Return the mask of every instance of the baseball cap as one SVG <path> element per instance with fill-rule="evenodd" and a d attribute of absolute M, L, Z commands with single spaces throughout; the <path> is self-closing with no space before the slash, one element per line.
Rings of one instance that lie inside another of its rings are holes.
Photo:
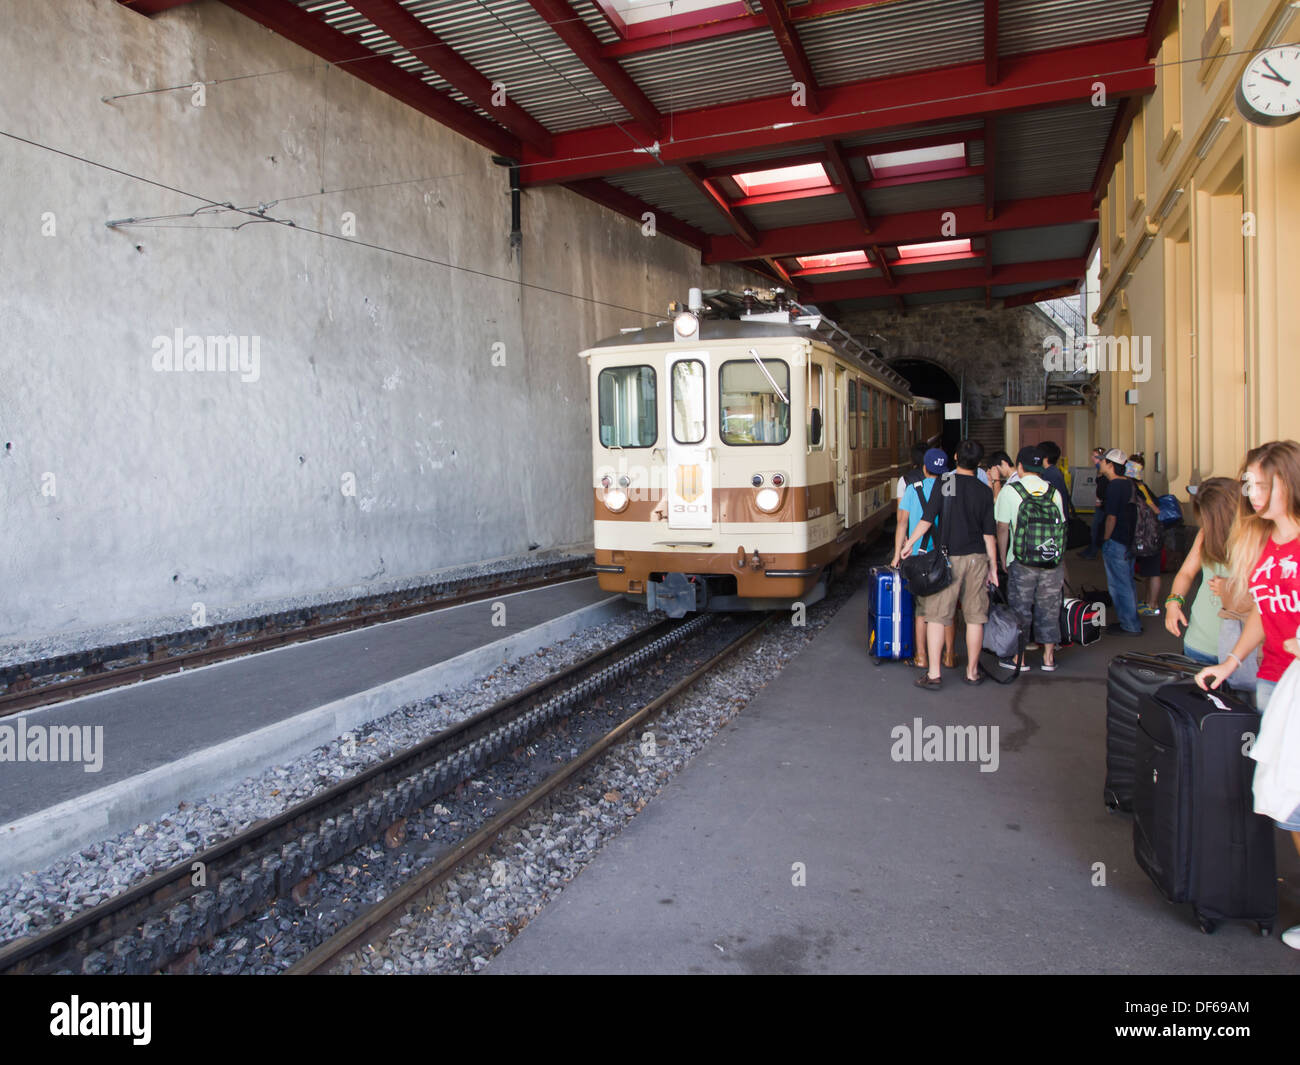
<path fill-rule="evenodd" d="M 1113 463 L 1117 466 L 1122 468 L 1127 464 L 1128 458 L 1127 454 L 1122 450 L 1118 448 L 1113 448 L 1106 452 L 1104 459 L 1109 462 Z"/>
<path fill-rule="evenodd" d="M 1032 445 L 1023 447 L 1017 453 L 1017 464 L 1028 470 L 1037 470 L 1042 468 L 1044 455 L 1041 449 Z"/>
<path fill-rule="evenodd" d="M 925 453 L 924 460 L 924 468 L 926 472 L 937 475 L 945 472 L 948 468 L 948 456 L 942 449 L 932 448 Z"/>

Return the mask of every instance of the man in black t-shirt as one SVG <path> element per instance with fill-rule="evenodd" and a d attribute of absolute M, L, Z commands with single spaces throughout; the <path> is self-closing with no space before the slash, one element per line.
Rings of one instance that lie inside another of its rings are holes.
<path fill-rule="evenodd" d="M 1106 569 L 1108 588 L 1118 620 L 1107 626 L 1107 631 L 1114 635 L 1137 636 L 1143 633 L 1136 606 L 1136 588 L 1133 573 L 1133 538 L 1136 519 L 1134 482 L 1123 474 L 1128 457 L 1121 449 L 1114 448 L 1107 452 L 1101 465 L 1101 474 L 1107 478 L 1105 517 L 1102 554 Z"/>
<path fill-rule="evenodd" d="M 934 690 L 941 687 L 940 664 L 944 627 L 953 623 L 959 599 L 966 624 L 967 662 L 965 682 L 979 685 L 978 661 L 989 604 L 986 583 L 997 585 L 996 538 L 992 491 L 974 476 L 984 449 L 977 441 L 963 441 L 956 452 L 957 471 L 944 476 L 927 501 L 913 536 L 902 546 L 902 557 L 908 557 L 915 545 L 938 524 L 937 544 L 948 551 L 953 577 L 952 583 L 940 592 L 917 599 L 916 612 L 927 621 L 928 673 L 916 681 L 917 686 Z"/>

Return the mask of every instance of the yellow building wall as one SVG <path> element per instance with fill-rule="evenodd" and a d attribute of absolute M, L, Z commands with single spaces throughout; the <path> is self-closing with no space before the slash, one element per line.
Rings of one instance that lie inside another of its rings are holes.
<path fill-rule="evenodd" d="M 1098 434 L 1115 447 L 1147 451 L 1146 480 L 1164 490 L 1184 494 L 1187 485 L 1213 475 L 1234 476 L 1247 449 L 1269 439 L 1300 437 L 1300 364 L 1292 350 L 1300 341 L 1300 256 L 1293 247 L 1300 234 L 1300 120 L 1276 129 L 1251 126 L 1238 114 L 1232 94 L 1246 65 L 1274 32 L 1289 3 L 1283 0 L 1183 0 L 1177 25 L 1157 60 L 1157 87 L 1134 123 L 1102 206 L 1100 311 L 1093 317 L 1102 335 L 1152 336 L 1151 378 L 1143 384 L 1124 368 L 1105 368 L 1098 408 Z M 1275 44 L 1300 43 L 1299 14 Z M 1136 389 L 1138 403 L 1124 402 L 1129 389 Z"/>

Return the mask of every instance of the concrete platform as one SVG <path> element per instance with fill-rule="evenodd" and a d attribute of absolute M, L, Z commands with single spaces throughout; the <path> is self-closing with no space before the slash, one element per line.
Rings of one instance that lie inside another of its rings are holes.
<path fill-rule="evenodd" d="M 89 773 L 81 762 L 5 762 L 0 770 L 0 878 L 41 864 L 84 843 L 107 837 L 246 775 L 305 752 L 410 701 L 437 694 L 621 612 L 622 601 L 599 589 L 594 577 L 464 605 L 262 653 L 5 718 L 0 724 L 17 727 L 70 725 L 103 727 L 103 768 Z M 505 603 L 504 625 L 493 625 L 495 602 Z"/>
<path fill-rule="evenodd" d="M 941 693 L 913 688 L 916 671 L 900 663 L 874 667 L 862 651 L 867 597 L 860 592 L 810 645 L 489 966 L 492 973 L 1295 973 L 1300 955 L 1245 924 L 1227 924 L 1211 937 L 1198 932 L 1189 907 L 1167 905 L 1132 858 L 1131 818 L 1104 810 L 1104 676 L 1108 658 L 1123 650 L 1177 650 L 1177 644 L 1152 617 L 1142 639 L 1110 638 L 1062 653 L 1057 673 L 1027 672 L 1011 686 L 966 686 L 949 670 Z M 893 729 L 923 724 L 997 726 L 1000 752 L 996 771 L 981 772 L 979 763 L 893 761 Z M 1288 837 L 1277 833 L 1279 873 L 1300 884 L 1300 864 Z M 1300 921 L 1300 898 L 1284 888 L 1279 928 Z M 796 861 L 806 868 L 806 887 L 792 884 Z"/>

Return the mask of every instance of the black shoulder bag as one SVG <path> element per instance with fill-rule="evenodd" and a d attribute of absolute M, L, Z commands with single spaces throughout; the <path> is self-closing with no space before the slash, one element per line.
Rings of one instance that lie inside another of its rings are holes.
<path fill-rule="evenodd" d="M 944 495 L 941 502 L 939 521 L 941 536 L 940 545 L 935 549 L 933 526 L 927 535 L 929 549 L 922 554 L 913 553 L 901 561 L 900 571 L 913 597 L 931 596 L 949 586 L 954 580 L 946 547 L 950 496 Z M 942 481 L 934 489 L 942 491 Z"/>

